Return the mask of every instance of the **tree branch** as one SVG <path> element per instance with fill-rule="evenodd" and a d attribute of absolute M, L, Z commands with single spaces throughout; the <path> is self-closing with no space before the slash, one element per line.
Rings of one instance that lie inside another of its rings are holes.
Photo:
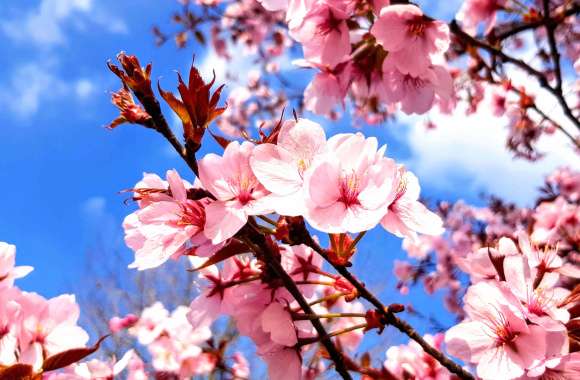
<path fill-rule="evenodd" d="M 291 231 L 291 238 L 293 238 L 293 244 L 304 244 L 312 248 L 334 267 L 334 269 L 346 279 L 357 289 L 359 296 L 365 299 L 374 306 L 381 315 L 386 319 L 387 323 L 393 326 L 419 344 L 425 352 L 429 354 L 443 366 L 463 380 L 476 380 L 471 374 L 450 359 L 440 351 L 433 347 L 427 342 L 423 338 L 412 326 L 395 315 L 378 299 L 360 282 L 350 273 L 346 267 L 333 264 L 329 259 L 325 251 L 312 237 L 307 230 L 303 220 L 299 223 L 294 224 L 295 228 Z"/>
<path fill-rule="evenodd" d="M 457 23 L 455 19 L 449 24 L 450 28 L 450 31 L 467 45 L 471 45 L 482 49 L 505 62 L 510 63 L 518 67 L 537 79 L 541 87 L 544 88 L 557 98 L 562 108 L 568 119 L 572 121 L 577 128 L 580 129 L 580 121 L 573 113 L 566 101 L 563 95 L 562 88 L 555 88 L 550 85 L 549 82 L 544 73 L 534 68 L 522 60 L 508 55 L 501 50 L 471 36 L 462 30 Z"/>
<path fill-rule="evenodd" d="M 255 252 L 258 256 L 262 256 L 265 262 L 276 274 L 290 294 L 295 298 L 299 305 L 306 314 L 316 314 L 305 299 L 294 281 L 281 265 L 280 258 L 271 248 L 268 244 L 264 235 L 253 228 L 251 220 L 245 227 L 245 231 L 249 236 L 251 246 L 257 245 L 259 252 Z M 310 320 L 327 352 L 334 363 L 336 371 L 340 374 L 343 379 L 353 380 L 344 364 L 342 354 L 336 347 L 318 317 Z"/>
<path fill-rule="evenodd" d="M 135 95 L 143 106 L 145 110 L 151 117 L 151 123 L 155 125 L 151 126 L 158 132 L 163 135 L 168 142 L 172 145 L 175 150 L 188 165 L 198 178 L 199 174 L 197 162 L 195 155 L 187 154 L 186 150 L 179 141 L 170 128 L 162 112 L 158 100 L 154 97 L 146 96 L 142 93 L 134 91 Z"/>

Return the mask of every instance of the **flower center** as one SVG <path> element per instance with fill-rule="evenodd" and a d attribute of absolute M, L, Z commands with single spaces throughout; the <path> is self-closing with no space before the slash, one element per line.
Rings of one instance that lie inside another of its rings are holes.
<path fill-rule="evenodd" d="M 423 37 L 428 26 L 429 21 L 427 20 L 422 16 L 419 16 L 409 21 L 407 25 L 408 31 L 408 32 L 411 36 L 418 37 Z"/>
<path fill-rule="evenodd" d="M 236 198 L 242 205 L 246 205 L 251 201 L 255 199 L 253 195 L 254 190 L 257 186 L 257 180 L 246 175 L 242 175 L 231 183 L 230 185 L 233 189 L 233 193 L 236 194 Z"/>
<path fill-rule="evenodd" d="M 360 180 L 355 172 L 351 174 L 348 174 L 342 177 L 340 183 L 340 197 L 339 201 L 345 204 L 346 207 L 359 204 L 358 196 L 360 192 Z"/>
<path fill-rule="evenodd" d="M 403 79 L 403 82 L 404 86 L 408 89 L 419 89 L 424 87 L 426 83 L 427 82 L 418 77 L 414 77 L 408 74 L 407 73 Z"/>
<path fill-rule="evenodd" d="M 188 202 L 180 205 L 182 209 L 181 218 L 178 222 L 178 224 L 183 226 L 188 225 L 193 225 L 202 228 L 205 223 L 205 213 L 203 207 L 197 202 Z"/>

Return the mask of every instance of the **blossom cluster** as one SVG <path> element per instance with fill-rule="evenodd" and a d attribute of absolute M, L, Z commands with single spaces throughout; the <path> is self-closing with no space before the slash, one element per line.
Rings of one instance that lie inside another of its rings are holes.
<path fill-rule="evenodd" d="M 116 316 L 110 320 L 109 325 L 112 332 L 119 333 L 124 330 L 146 348 L 150 362 L 147 366 L 137 355 L 128 369 L 128 379 L 139 379 L 156 378 L 163 376 L 184 379 L 200 376 L 206 376 L 220 367 L 226 368 L 225 361 L 221 347 L 213 347 L 207 344 L 213 338 L 209 323 L 200 323 L 194 328 L 187 319 L 188 307 L 184 306 L 179 306 L 170 313 L 161 302 L 157 302 L 143 310 L 139 316 L 129 314 L 121 318 Z M 229 359 L 228 368 L 234 379 L 249 379 L 249 365 L 241 352 L 235 352 Z"/>
<path fill-rule="evenodd" d="M 314 1 L 304 2 L 289 0 L 262 0 L 262 5 L 267 9 L 275 11 L 284 10 L 290 36 L 303 47 L 304 59 L 299 66 L 315 68 L 319 71 L 304 92 L 304 102 L 307 109 L 318 114 L 329 115 L 336 105 L 343 104 L 347 93 L 351 91 L 358 106 L 368 112 L 369 106 L 394 109 L 398 106 L 405 113 L 425 113 L 436 103 L 446 104 L 450 100 L 452 92 L 452 79 L 444 65 L 443 55 L 449 46 L 450 39 L 447 25 L 424 15 L 417 6 L 408 4 L 389 5 L 389 2 L 373 2 L 369 9 L 358 9 L 356 1 Z"/>
<path fill-rule="evenodd" d="M 478 376 L 484 379 L 495 379 L 500 372 L 506 379 L 519 378 L 549 378 L 560 376 L 571 379 L 578 375 L 578 355 L 573 331 L 580 317 L 577 311 L 579 299 L 577 285 L 580 274 L 578 263 L 578 218 L 580 214 L 578 199 L 578 173 L 568 168 L 560 168 L 548 177 L 535 209 L 527 209 L 505 204 L 494 198 L 488 208 L 475 208 L 459 202 L 450 207 L 446 205 L 440 207 L 448 233 L 438 237 L 420 236 L 417 242 L 406 240 L 403 244 L 410 257 L 420 260 L 418 265 L 401 261 L 395 262 L 395 275 L 399 278 L 401 291 L 407 292 L 411 283 L 422 280 L 427 292 L 432 293 L 439 289 L 447 289 L 446 306 L 465 321 L 447 331 L 446 340 L 448 353 L 476 366 Z M 458 269 L 468 275 L 469 286 L 461 303 L 465 279 L 458 273 Z M 434 270 L 429 271 L 430 252 L 435 252 L 437 260 Z"/>
<path fill-rule="evenodd" d="M 34 268 L 27 266 L 15 266 L 16 247 L 0 241 L 0 376 L 3 370 L 9 371 L 12 367 L 22 365 L 30 375 L 43 372 L 50 366 L 46 364 L 57 355 L 62 354 L 69 350 L 83 348 L 89 340 L 88 333 L 77 324 L 79 317 L 80 311 L 73 295 L 61 295 L 50 299 L 46 299 L 38 294 L 24 291 L 14 285 L 14 280 L 26 276 Z"/>
<path fill-rule="evenodd" d="M 464 285 L 458 272 L 462 271 L 471 274 L 471 266 L 468 262 L 473 253 L 494 245 L 501 237 L 518 238 L 518 231 L 527 231 L 533 244 L 539 248 L 552 247 L 567 265 L 578 266 L 579 244 L 578 221 L 580 217 L 579 190 L 578 172 L 565 167 L 558 169 L 546 178 L 546 183 L 534 208 L 524 208 L 502 202 L 496 198 L 492 198 L 488 207 L 474 207 L 460 201 L 451 205 L 445 202 L 440 204 L 439 211 L 444 220 L 445 227 L 448 232 L 442 236 L 421 236 L 414 242 L 407 239 L 403 242 L 403 247 L 416 263 L 399 260 L 395 261 L 395 274 L 399 280 L 399 289 L 406 294 L 411 284 L 422 281 L 426 292 L 432 293 L 440 289 L 448 289 L 445 302 L 448 309 L 461 317 L 464 312 L 460 302 Z M 477 264 L 480 268 L 485 267 L 489 262 Z M 489 266 L 488 270 L 494 273 L 494 269 Z"/>
<path fill-rule="evenodd" d="M 563 132 L 578 149 L 580 142 L 570 125 L 579 126 L 574 111 L 577 100 L 573 77 L 560 67 L 573 66 L 577 73 L 580 68 L 578 50 L 574 41 L 578 5 L 570 1 L 526 2 L 503 0 L 465 0 L 455 16 L 455 20 L 447 24 L 423 13 L 417 5 L 408 2 L 335 0 L 294 1 L 290 0 L 240 0 L 232 2 L 212 1 L 184 1 L 186 11 L 174 19 L 183 29 L 174 36 L 180 48 L 191 33 L 197 39 L 205 33 L 200 25 L 210 23 L 212 45 L 217 55 L 229 60 L 244 53 L 256 57 L 270 92 L 296 107 L 334 118 L 339 117 L 338 104 L 352 113 L 356 119 L 372 124 L 377 124 L 396 116 L 397 112 L 425 114 L 436 104 L 441 112 L 475 112 L 486 97 L 490 101 L 496 117 L 502 116 L 509 132 L 507 146 L 519 157 L 535 160 L 543 155 L 536 145 L 542 135 Z M 315 69 L 316 74 L 304 93 L 282 74 L 289 74 L 286 61 L 296 56 L 295 46 L 303 51 L 302 58 L 294 61 L 295 66 Z M 551 108 L 541 104 L 543 95 L 555 96 L 571 124 L 564 122 Z M 226 123 L 223 132 L 237 134 L 235 124 Z M 429 117 L 427 125 L 436 126 Z"/>
<path fill-rule="evenodd" d="M 226 146 L 223 156 L 210 153 L 199 161 L 200 177 L 193 186 L 181 179 L 175 170 L 167 171 L 167 183 L 156 175 L 148 174 L 135 187 L 135 195 L 140 208 L 125 219 L 126 242 L 136 253 L 132 267 L 146 269 L 158 266 L 170 258 L 185 254 L 206 257 L 214 253 L 238 233 L 251 217 L 276 213 L 285 216 L 303 216 L 316 230 L 334 234 L 364 232 L 379 224 L 397 236 L 417 239 L 417 233 L 436 235 L 443 232 L 440 219 L 418 201 L 420 189 L 417 178 L 413 174 L 383 155 L 387 147 L 379 147 L 375 138 L 366 138 L 360 133 L 335 135 L 327 140 L 323 129 L 317 124 L 305 119 L 284 122 L 276 132 L 276 139 L 258 144 L 233 141 Z"/>
<path fill-rule="evenodd" d="M 447 331 L 445 338 L 448 352 L 477 366 L 477 375 L 483 379 L 495 379 L 500 372 L 505 379 L 530 378 L 561 376 L 566 379 L 579 376 L 580 352 L 571 353 L 567 325 L 571 318 L 570 309 L 578 305 L 578 288 L 571 291 L 559 286 L 560 277 L 580 278 L 580 268 L 563 263 L 556 250 L 552 249 L 539 250 L 531 245 L 526 235 L 521 235 L 518 248 L 510 238 L 500 238 L 498 248 L 484 248 L 471 254 L 464 262 L 470 274 L 473 285 L 468 288 L 464 300 L 467 319 Z"/>
<path fill-rule="evenodd" d="M 201 283 L 200 294 L 190 305 L 189 319 L 194 327 L 188 338 L 199 342 L 219 315 L 227 315 L 233 318 L 240 333 L 251 338 L 258 347 L 258 354 L 269 364 L 270 378 L 300 378 L 304 353 L 318 339 L 310 320 L 317 315 L 328 316 L 323 324 L 336 330 L 341 347 L 354 352 L 363 335 L 361 330 L 380 327 L 353 297 L 357 294 L 352 285 L 342 277 L 325 272 L 322 266 L 323 258 L 308 245 L 287 243 L 294 218 L 302 215 L 316 230 L 332 234 L 330 257 L 338 263 L 345 264 L 357 245 L 347 233 L 362 233 L 380 224 L 393 234 L 415 240 L 419 234 L 442 234 L 441 220 L 418 201 L 420 188 L 416 176 L 384 155 L 386 147 L 378 147 L 377 140 L 358 133 L 339 134 L 327 139 L 324 130 L 317 124 L 304 118 L 282 123 L 260 142 L 229 142 L 222 156 L 211 153 L 199 160 L 199 178 L 192 185 L 184 180 L 173 170 L 167 171 L 166 182 L 154 174 L 146 174 L 133 190 L 139 209 L 125 218 L 126 244 L 135 251 L 135 261 L 129 266 L 142 270 L 156 267 L 171 258 L 188 255 L 198 270 Z M 265 243 L 280 261 L 282 270 L 289 274 L 306 300 L 314 303 L 312 316 L 283 285 L 248 238 L 248 227 L 269 234 Z M 165 369 L 180 372 L 184 359 L 176 359 L 182 350 L 173 351 L 172 334 L 169 330 L 157 345 L 141 342 L 177 367 Z M 158 310 L 154 313 L 145 312 L 140 319 L 145 327 L 134 331 L 140 339 L 152 328 L 156 337 L 163 323 L 151 322 L 145 314 L 165 319 L 167 314 Z M 281 216 L 277 223 L 267 216 L 275 212 Z M 271 225 L 257 224 L 255 217 Z M 284 368 L 273 363 L 288 363 Z M 174 311 L 182 317 L 181 309 Z"/>

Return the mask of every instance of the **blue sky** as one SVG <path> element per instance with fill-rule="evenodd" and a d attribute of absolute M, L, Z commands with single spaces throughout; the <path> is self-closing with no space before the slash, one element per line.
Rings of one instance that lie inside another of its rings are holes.
<path fill-rule="evenodd" d="M 153 78 L 162 77 L 163 87 L 169 89 L 175 82 L 174 70 L 186 71 L 194 49 L 177 50 L 171 43 L 159 48 L 154 46 L 150 29 L 153 24 L 167 25 L 170 14 L 176 8 L 172 2 L 129 0 L 43 0 L 26 2 L 2 1 L 0 5 L 0 135 L 0 239 L 17 245 L 17 262 L 22 265 L 34 265 L 35 271 L 18 283 L 23 289 L 37 291 L 46 296 L 54 296 L 64 291 L 73 291 L 80 280 L 79 269 L 84 265 L 87 250 L 99 244 L 106 249 L 121 249 L 128 264 L 132 255 L 122 244 L 121 219 L 133 209 L 123 203 L 127 196 L 117 193 L 134 185 L 144 171 L 162 173 L 174 167 L 186 178 L 193 179 L 185 167 L 162 139 L 152 131 L 125 124 L 112 132 L 103 128 L 117 115 L 107 93 L 119 88 L 118 80 L 108 70 L 105 63 L 123 49 L 138 56 L 143 63 L 153 61 Z M 399 123 L 362 128 L 367 135 L 374 135 L 389 146 L 389 155 L 404 162 L 420 176 L 425 198 L 432 200 L 455 200 L 461 198 L 477 203 L 481 192 L 500 194 L 521 204 L 529 203 L 544 174 L 559 164 L 578 165 L 571 156 L 554 147 L 546 160 L 536 165 L 513 161 L 503 147 L 506 133 L 500 123 L 481 117 L 440 118 L 441 129 L 426 132 L 419 118 L 402 118 Z M 403 298 L 393 295 L 392 259 L 404 257 L 398 240 L 377 229 L 366 237 L 357 259 L 356 272 L 376 283 L 382 281 L 381 289 L 394 300 Z M 203 67 L 224 67 L 223 63 L 198 48 L 196 52 Z M 323 122 L 329 134 L 349 129 L 350 121 L 346 118 L 338 123 Z M 417 302 L 428 300 L 415 295 L 411 300 Z M 447 18 L 454 14 L 448 9 L 441 13 Z M 441 313 L 440 305 L 431 311 Z M 208 144 L 205 151 L 216 147 Z"/>

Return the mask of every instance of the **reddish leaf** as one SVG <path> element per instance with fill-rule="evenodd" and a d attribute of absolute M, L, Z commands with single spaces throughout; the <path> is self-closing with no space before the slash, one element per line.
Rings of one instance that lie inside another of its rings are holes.
<path fill-rule="evenodd" d="M 19 380 L 32 379 L 34 375 L 33 367 L 31 365 L 23 364 L 16 364 L 11 366 L 0 369 L 0 380 Z"/>
<path fill-rule="evenodd" d="M 244 243 L 236 239 L 232 239 L 229 244 L 224 247 L 218 251 L 200 266 L 196 268 L 190 269 L 190 271 L 197 271 L 218 263 L 225 260 L 238 254 L 250 252 L 248 246 Z"/>
<path fill-rule="evenodd" d="M 209 132 L 219 145 L 224 149 L 228 146 L 231 141 L 221 136 L 217 135 L 210 131 Z"/>
<path fill-rule="evenodd" d="M 102 341 L 108 337 L 108 334 L 99 339 L 95 345 L 91 347 L 71 349 L 54 355 L 47 358 L 43 363 L 42 368 L 44 372 L 52 371 L 58 369 L 66 367 L 81 360 L 90 355 L 98 350 Z"/>

